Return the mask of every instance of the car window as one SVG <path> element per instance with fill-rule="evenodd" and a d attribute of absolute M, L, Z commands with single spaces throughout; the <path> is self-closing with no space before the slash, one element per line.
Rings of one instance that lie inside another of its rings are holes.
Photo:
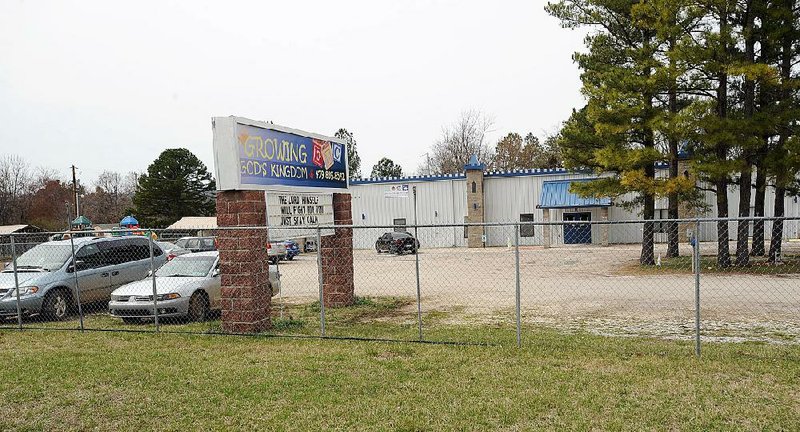
<path fill-rule="evenodd" d="M 149 239 L 143 237 L 139 237 L 130 239 L 131 243 L 133 259 L 137 260 L 150 259 L 150 243 Z M 153 242 L 153 256 L 160 256 L 163 252 L 157 243 L 158 242 Z"/>
<path fill-rule="evenodd" d="M 45 243 L 36 246 L 22 254 L 17 260 L 17 264 L 18 268 L 41 268 L 52 271 L 61 268 L 64 264 L 72 255 L 72 247 L 68 244 L 49 244 Z"/>
<path fill-rule="evenodd" d="M 109 265 L 110 264 L 105 255 L 96 244 L 88 244 L 80 248 L 76 253 L 76 260 L 83 261 L 84 264 L 82 268 L 85 269 L 97 268 Z"/>
<path fill-rule="evenodd" d="M 205 238 L 207 239 L 202 239 L 203 247 L 205 249 L 212 249 L 212 251 L 215 247 L 213 238 Z"/>
<path fill-rule="evenodd" d="M 131 261 L 130 255 L 129 244 L 127 240 L 122 239 L 118 240 L 98 242 L 97 247 L 103 254 L 105 261 L 109 264 L 119 264 Z"/>
<path fill-rule="evenodd" d="M 216 258 L 213 256 L 196 256 L 184 255 L 175 258 L 167 263 L 156 271 L 156 277 L 205 277 L 209 272 Z"/>

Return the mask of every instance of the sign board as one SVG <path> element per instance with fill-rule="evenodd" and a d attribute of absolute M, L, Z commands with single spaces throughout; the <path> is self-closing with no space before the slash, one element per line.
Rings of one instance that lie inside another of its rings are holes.
<path fill-rule="evenodd" d="M 214 137 L 213 141 L 217 186 L 219 190 L 250 190 L 316 192 L 335 192 L 346 193 L 348 188 L 348 166 L 346 145 L 341 140 L 272 124 L 232 116 L 228 117 L 213 117 L 212 124 Z"/>
<path fill-rule="evenodd" d="M 266 194 L 267 216 L 270 241 L 310 237 L 316 237 L 316 225 L 334 225 L 334 219 L 332 194 L 285 193 L 275 192 Z M 333 229 L 323 229 L 321 235 L 333 235 Z"/>
<path fill-rule="evenodd" d="M 410 188 L 408 184 L 399 184 L 393 185 L 388 186 L 384 193 L 385 198 L 408 198 Z"/>

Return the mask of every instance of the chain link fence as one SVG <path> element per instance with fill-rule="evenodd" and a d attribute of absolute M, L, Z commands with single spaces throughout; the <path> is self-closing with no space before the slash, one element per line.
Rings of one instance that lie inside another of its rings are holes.
<path fill-rule="evenodd" d="M 4 268 L 0 276 L 0 327 L 11 328 L 211 333 L 251 331 L 282 335 L 503 344 L 524 344 L 526 333 L 544 327 L 611 335 L 688 339 L 699 341 L 756 340 L 784 343 L 800 343 L 800 218 L 699 219 L 617 222 L 576 220 L 549 222 L 400 226 L 350 226 L 334 229 L 327 227 L 309 231 L 255 227 L 176 232 L 153 230 L 124 230 L 12 235 L 2 247 Z M 270 319 L 259 321 L 257 311 L 269 306 Z M 257 323 L 248 327 L 236 323 Z"/>

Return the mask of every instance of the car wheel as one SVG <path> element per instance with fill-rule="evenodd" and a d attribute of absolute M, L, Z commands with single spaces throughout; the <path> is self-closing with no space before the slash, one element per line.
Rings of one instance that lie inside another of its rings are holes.
<path fill-rule="evenodd" d="M 278 259 L 276 258 L 278 257 L 269 257 L 268 260 L 269 263 L 274 265 L 277 264 Z"/>
<path fill-rule="evenodd" d="M 193 293 L 190 299 L 188 310 L 188 317 L 190 321 L 204 321 L 208 315 L 209 307 L 208 299 L 204 293 L 198 290 L 197 292 Z"/>
<path fill-rule="evenodd" d="M 58 289 L 49 291 L 46 295 L 42 305 L 42 313 L 46 318 L 51 320 L 62 321 L 68 318 L 70 309 L 71 298 L 67 291 L 63 289 Z"/>
<path fill-rule="evenodd" d="M 123 317 L 122 320 L 124 324 L 133 325 L 138 324 L 142 321 L 139 318 Z"/>

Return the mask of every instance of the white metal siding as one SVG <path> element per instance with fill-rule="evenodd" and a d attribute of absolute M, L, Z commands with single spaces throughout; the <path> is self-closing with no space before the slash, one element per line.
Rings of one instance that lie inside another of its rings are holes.
<path fill-rule="evenodd" d="M 576 179 L 592 177 L 585 173 L 553 173 L 518 176 L 486 176 L 484 184 L 484 216 L 486 222 L 518 222 L 522 213 L 532 213 L 536 222 L 543 221 L 543 211 L 537 207 L 544 182 L 551 180 Z M 417 187 L 418 219 L 419 224 L 462 224 L 466 213 L 466 180 L 462 178 L 431 180 L 410 178 L 403 182 Z M 393 183 L 364 183 L 351 186 L 354 225 L 392 225 L 394 219 L 405 218 L 409 225 L 414 224 L 413 198 L 410 192 L 408 198 L 385 198 L 384 193 Z M 466 245 L 463 226 L 434 229 L 422 229 L 418 236 L 422 247 L 460 247 Z M 642 237 L 642 223 L 610 225 L 608 231 L 610 243 L 639 243 Z M 615 205 L 609 208 L 609 221 L 641 220 L 640 209 L 629 209 L 619 206 L 622 202 L 632 200 L 631 194 L 615 199 Z M 504 246 L 513 241 L 514 229 L 510 227 L 502 228 L 490 227 L 486 229 L 487 246 Z M 354 245 L 358 248 L 373 248 L 376 238 L 388 229 L 371 229 L 354 231 Z M 702 241 L 715 241 L 717 237 L 715 223 L 702 223 L 699 235 Z M 520 237 L 521 245 L 543 245 L 542 226 L 535 226 L 533 237 Z M 716 215 L 716 198 L 713 192 L 703 191 L 704 199 L 710 210 L 698 217 L 712 217 Z M 738 189 L 732 185 L 729 191 L 729 213 L 732 218 L 738 215 Z M 800 238 L 800 224 L 790 221 L 785 224 L 784 238 Z M 786 216 L 800 215 L 800 203 L 792 197 L 785 200 Z M 768 187 L 766 197 L 765 216 L 774 215 L 774 188 Z M 563 244 L 563 228 L 557 225 L 551 228 L 551 244 Z M 601 219 L 601 208 L 567 209 L 568 212 L 590 212 L 593 222 Z M 562 220 L 564 209 L 550 209 L 550 221 Z M 600 243 L 602 234 L 600 226 L 593 226 L 592 235 L 593 243 Z M 668 204 L 665 197 L 656 200 L 656 210 L 666 209 Z M 736 240 L 736 223 L 729 223 L 730 240 Z M 666 242 L 666 234 L 656 233 L 656 242 Z M 667 170 L 656 170 L 659 178 L 669 175 Z M 767 239 L 772 223 L 766 222 Z"/>

